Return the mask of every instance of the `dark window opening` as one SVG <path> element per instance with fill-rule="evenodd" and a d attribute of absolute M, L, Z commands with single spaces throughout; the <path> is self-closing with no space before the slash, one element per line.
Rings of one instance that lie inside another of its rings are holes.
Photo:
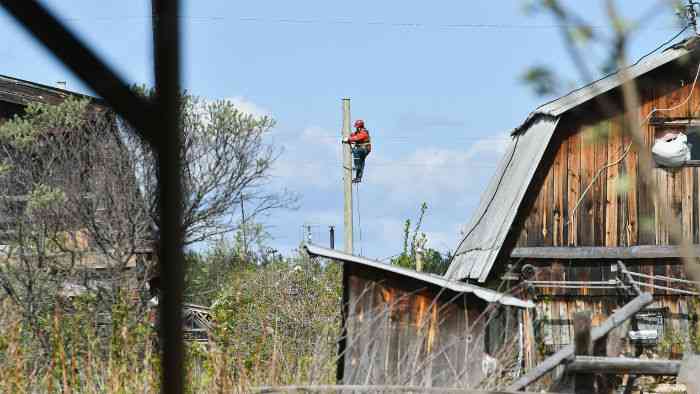
<path fill-rule="evenodd" d="M 700 127 L 693 127 L 688 129 L 686 133 L 688 142 L 691 152 L 691 161 L 700 161 Z"/>

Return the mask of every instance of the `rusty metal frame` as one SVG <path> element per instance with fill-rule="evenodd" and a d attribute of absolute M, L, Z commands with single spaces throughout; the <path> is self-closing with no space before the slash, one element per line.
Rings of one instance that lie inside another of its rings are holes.
<path fill-rule="evenodd" d="M 184 269 L 182 215 L 183 187 L 181 177 L 181 161 L 179 153 L 182 142 L 182 137 L 179 125 L 180 61 L 180 47 L 179 0 L 153 0 L 154 54 L 154 66 L 156 89 L 155 101 L 149 101 L 135 94 L 123 80 L 83 42 L 45 8 L 34 0 L 0 0 L 0 4 L 30 33 L 109 104 L 117 112 L 136 129 L 140 136 L 150 143 L 158 156 L 158 191 L 160 214 L 159 260 L 162 286 L 162 299 L 160 303 L 160 335 L 163 348 L 161 355 L 162 363 L 162 393 L 180 393 L 184 391 L 184 360 L 182 322 L 182 306 L 184 282 Z"/>

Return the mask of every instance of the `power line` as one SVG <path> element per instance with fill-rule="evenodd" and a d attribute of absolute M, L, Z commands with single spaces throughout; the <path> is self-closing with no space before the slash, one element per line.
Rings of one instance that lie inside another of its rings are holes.
<path fill-rule="evenodd" d="M 583 27 L 597 30 L 612 29 L 606 25 L 551 24 L 517 24 L 495 23 L 435 23 L 413 22 L 398 22 L 374 20 L 340 19 L 317 19 L 264 17 L 256 16 L 241 17 L 223 16 L 205 16 L 185 15 L 177 18 L 184 22 L 197 23 L 233 21 L 252 23 L 299 25 L 329 25 L 348 26 L 357 25 L 377 27 L 385 27 L 401 29 L 413 29 L 428 30 L 432 29 L 445 30 L 542 30 L 568 28 L 578 28 Z M 62 18 L 63 21 L 72 22 L 122 22 L 126 21 L 150 23 L 151 15 L 147 16 L 99 16 L 86 18 L 80 17 L 70 17 Z M 676 30 L 675 26 L 649 26 L 637 28 L 639 30 Z"/>

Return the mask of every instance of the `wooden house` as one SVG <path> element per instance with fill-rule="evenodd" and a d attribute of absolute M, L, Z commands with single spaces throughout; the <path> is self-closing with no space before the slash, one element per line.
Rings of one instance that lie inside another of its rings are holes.
<path fill-rule="evenodd" d="M 338 381 L 344 384 L 354 384 L 473 387 L 482 382 L 488 373 L 497 369 L 495 353 L 505 349 L 511 359 L 523 354 L 516 349 L 523 343 L 517 329 L 522 323 L 522 310 L 533 307 L 531 302 L 468 283 L 447 280 L 442 276 L 416 271 L 308 244 L 304 248 L 312 256 L 325 257 L 344 264 L 343 277 L 343 322 L 344 332 L 340 344 L 338 366 Z M 492 310 L 497 312 L 508 329 L 499 330 L 497 338 L 484 338 L 485 326 L 493 315 Z"/>
<path fill-rule="evenodd" d="M 80 258 L 70 265 L 85 277 L 81 283 L 88 282 L 101 284 L 114 278 L 114 267 L 120 271 L 133 272 L 146 265 L 152 265 L 153 255 L 151 242 L 145 237 L 133 243 L 133 252 L 118 264 L 98 247 L 95 242 L 83 228 L 65 228 L 70 249 L 79 252 Z M 74 179 L 79 178 L 82 193 L 80 199 L 84 194 L 86 210 L 93 211 L 96 222 L 114 220 L 116 215 L 104 214 L 113 207 L 93 206 L 95 198 L 89 197 L 108 188 L 97 186 L 109 183 L 103 179 L 110 177 L 107 172 L 101 172 L 99 166 L 93 163 L 108 163 L 124 162 L 124 158 L 118 154 L 112 154 L 121 143 L 117 131 L 107 134 L 113 137 L 100 140 L 99 144 L 103 149 L 98 153 L 87 151 L 88 159 L 80 160 L 52 160 L 57 186 L 64 186 L 63 180 L 71 178 L 65 174 L 71 173 Z M 89 110 L 95 113 L 104 113 L 110 110 L 101 99 L 58 88 L 7 76 L 0 75 L 0 123 L 24 113 L 27 106 L 33 103 L 58 104 L 69 98 L 89 99 Z M 9 244 L 17 244 L 18 224 L 25 211 L 28 199 L 28 181 L 15 171 L 9 171 L 0 173 L 0 249 Z M 140 197 L 140 193 L 136 188 L 135 174 L 120 191 L 126 193 L 130 191 L 137 201 Z M 81 291 L 85 286 L 68 283 L 62 293 L 71 295 Z M 0 154 L 6 155 L 13 149 L 3 148 Z M 45 144 L 51 149 L 51 139 Z M 38 156 L 27 160 L 41 160 Z M 97 160 L 97 155 L 105 156 Z M 75 259 L 75 253 L 70 258 Z M 125 178 L 133 175 L 127 174 Z"/>
<path fill-rule="evenodd" d="M 624 351 L 638 354 L 646 350 L 658 353 L 663 342 L 673 358 L 683 351 L 683 339 L 687 337 L 697 317 L 694 299 L 698 294 L 693 282 L 688 280 L 678 247 L 680 240 L 674 231 L 689 240 L 696 255 L 700 248 L 700 100 L 700 41 L 693 37 L 647 57 L 621 72 L 614 73 L 537 108 L 511 135 L 511 142 L 486 191 L 446 275 L 448 279 L 485 284 L 499 282 L 504 276 L 537 304 L 536 310 L 525 311 L 534 342 L 527 344 L 526 368 L 572 341 L 572 318 L 575 311 L 592 310 L 594 326 L 633 297 L 630 291 L 634 284 L 655 297 L 652 306 L 637 314 L 618 336 L 624 346 L 612 351 L 615 356 Z M 640 152 L 650 150 L 658 137 L 685 132 L 691 147 L 691 160 L 676 168 L 640 165 Z M 632 142 L 629 125 L 630 116 L 640 120 L 644 143 L 638 149 Z M 622 90 L 625 82 L 639 95 L 639 105 L 627 111 Z M 665 212 L 670 212 L 670 221 L 663 220 Z M 650 189 L 644 186 L 645 180 L 652 180 Z"/>

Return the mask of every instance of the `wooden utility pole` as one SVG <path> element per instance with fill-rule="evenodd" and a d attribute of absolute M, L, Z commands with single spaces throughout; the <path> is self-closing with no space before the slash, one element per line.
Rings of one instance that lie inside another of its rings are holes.
<path fill-rule="evenodd" d="M 343 164 L 344 204 L 344 249 L 346 253 L 353 254 L 353 239 L 352 184 L 352 161 L 350 144 L 343 144 Z M 350 102 L 349 98 L 342 98 L 343 117 L 342 134 L 343 139 L 349 138 L 351 130 Z"/>

